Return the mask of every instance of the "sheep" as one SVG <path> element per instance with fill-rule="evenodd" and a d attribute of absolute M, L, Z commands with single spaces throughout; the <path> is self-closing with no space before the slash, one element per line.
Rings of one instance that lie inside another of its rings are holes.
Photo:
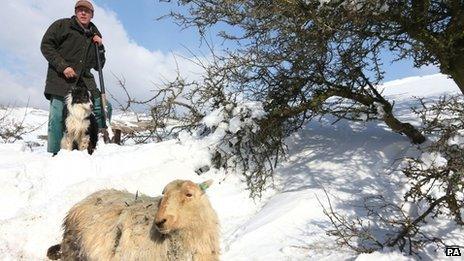
<path fill-rule="evenodd" d="M 185 260 L 206 261 L 219 260 L 219 224 L 217 215 L 205 194 L 205 189 L 211 185 L 212 180 L 197 184 L 187 180 L 175 180 L 166 185 L 161 196 L 153 198 L 143 195 L 135 195 L 128 192 L 111 189 L 98 191 L 92 194 L 72 207 L 65 218 L 63 225 L 64 229 L 63 239 L 61 244 L 49 247 L 47 255 L 50 259 L 76 260 Z"/>

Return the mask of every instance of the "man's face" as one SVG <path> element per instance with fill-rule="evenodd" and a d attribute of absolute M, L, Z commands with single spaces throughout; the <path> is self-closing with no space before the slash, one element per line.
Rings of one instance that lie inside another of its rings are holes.
<path fill-rule="evenodd" d="M 77 7 L 75 10 L 75 14 L 80 23 L 85 26 L 89 25 L 90 22 L 93 17 L 93 12 L 89 8 L 83 7 Z"/>

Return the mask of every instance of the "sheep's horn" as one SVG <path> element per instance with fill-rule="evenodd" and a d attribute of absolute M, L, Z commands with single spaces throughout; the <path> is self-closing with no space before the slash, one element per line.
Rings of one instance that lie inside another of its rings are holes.
<path fill-rule="evenodd" d="M 202 191 L 204 191 L 208 188 L 210 187 L 213 182 L 213 180 L 211 179 L 209 180 L 208 180 L 199 184 L 198 185 Z"/>

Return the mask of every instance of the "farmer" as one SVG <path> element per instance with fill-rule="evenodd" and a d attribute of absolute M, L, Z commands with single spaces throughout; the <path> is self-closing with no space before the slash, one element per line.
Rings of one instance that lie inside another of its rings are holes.
<path fill-rule="evenodd" d="M 60 144 L 63 134 L 63 121 L 62 114 L 64 103 L 64 98 L 72 88 L 85 88 L 91 92 L 93 101 L 93 110 L 98 122 L 99 128 L 105 128 L 106 126 L 101 108 L 100 92 L 97 88 L 93 75 L 90 71 L 91 68 L 98 69 L 96 56 L 95 43 L 98 43 L 100 56 L 103 65 L 105 61 L 104 52 L 104 47 L 102 43 L 102 37 L 96 26 L 91 21 L 94 15 L 94 7 L 88 0 L 79 0 L 75 5 L 75 15 L 70 18 L 66 18 L 55 21 L 48 29 L 43 37 L 41 44 L 41 51 L 49 64 L 44 95 L 50 103 L 48 130 L 48 142 L 47 151 L 56 155 L 60 148 Z M 111 106 L 108 106 L 108 115 L 111 114 Z"/>

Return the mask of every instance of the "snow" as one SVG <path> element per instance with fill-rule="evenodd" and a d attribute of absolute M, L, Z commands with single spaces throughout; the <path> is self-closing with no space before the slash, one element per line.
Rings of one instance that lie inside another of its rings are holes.
<path fill-rule="evenodd" d="M 458 130 L 458 133 L 452 137 L 448 140 L 448 145 L 453 146 L 451 145 L 456 145 L 463 149 L 464 145 L 464 130 Z"/>
<path fill-rule="evenodd" d="M 426 152 L 421 155 L 420 159 L 423 163 L 424 170 L 426 168 L 430 168 L 432 165 L 438 167 L 445 167 L 447 164 L 447 160 L 440 153 L 436 152 Z"/>
<path fill-rule="evenodd" d="M 383 253 L 377 252 L 376 253 L 370 254 L 363 254 L 359 255 L 356 259 L 356 261 L 369 261 L 373 260 L 380 261 L 388 261 L 392 260 L 399 261 L 403 261 L 414 260 L 413 258 L 409 257 L 407 257 L 399 253 L 393 252 L 387 252 Z"/>
<path fill-rule="evenodd" d="M 160 194 L 164 185 L 174 179 L 188 179 L 198 182 L 210 179 L 215 181 L 207 193 L 220 218 L 221 226 L 221 260 L 413 260 L 414 257 L 404 255 L 396 249 L 387 249 L 369 254 L 358 254 L 347 248 L 336 245 L 335 239 L 325 233 L 332 227 L 321 206 L 328 204 L 324 189 L 328 192 L 332 204 L 337 213 L 365 217 L 366 213 L 359 207 L 366 196 L 381 194 L 392 201 L 400 199 L 404 190 L 404 176 L 395 169 L 400 158 L 409 155 L 417 155 L 416 147 L 410 144 L 407 138 L 392 132 L 381 122 L 356 122 L 340 121 L 331 126 L 332 119 L 325 117 L 319 122 L 311 122 L 303 129 L 287 138 L 289 156 L 276 168 L 275 189 L 266 191 L 262 199 L 251 200 L 239 173 L 221 171 L 212 168 L 199 176 L 194 171 L 210 163 L 210 147 L 223 136 L 225 131 L 237 131 L 241 128 L 237 118 L 225 124 L 223 111 L 217 111 L 204 119 L 205 125 L 217 127 L 212 134 L 201 139 L 183 132 L 177 140 L 148 144 L 119 146 L 100 142 L 93 156 L 77 151 L 61 151 L 55 158 L 46 152 L 46 143 L 37 136 L 46 134 L 48 112 L 34 109 L 14 108 L 11 116 L 20 120 L 25 115 L 25 123 L 29 126 L 41 126 L 21 140 L 11 144 L 0 143 L 0 197 L 4 200 L 0 206 L 0 260 L 46 260 L 45 254 L 48 247 L 59 242 L 61 238 L 61 222 L 70 207 L 94 191 L 106 188 L 113 188 L 142 193 L 153 196 Z M 395 100 L 395 112 L 401 119 L 419 125 L 419 120 L 410 111 L 413 96 L 433 97 L 445 93 L 452 93 L 459 90 L 443 74 L 423 77 L 414 77 L 387 83 L 383 86 L 389 100 Z M 440 219 L 428 223 L 426 229 L 435 236 L 441 236 L 451 244 L 458 244 L 464 242 L 464 230 L 455 227 L 451 221 Z M 428 247 L 423 253 L 427 260 L 448 260 L 443 249 Z M 247 104 L 256 117 L 260 118 L 262 112 L 258 104 Z M 424 155 L 431 160 L 440 159 L 440 155 Z M 452 141 L 462 145 L 462 135 Z"/>
<path fill-rule="evenodd" d="M 447 94 L 460 92 L 458 88 L 455 84 L 452 79 L 445 75 L 441 74 L 432 74 L 434 75 L 420 76 L 410 77 L 403 79 L 395 80 L 382 84 L 385 89 L 385 94 L 390 95 L 396 95 L 396 101 L 398 97 L 403 97 L 405 98 L 413 96 L 426 97 L 441 95 L 447 93 Z"/>
<path fill-rule="evenodd" d="M 377 118 L 379 119 L 383 119 L 385 116 L 385 112 L 384 108 L 382 104 L 378 102 L 374 102 L 374 105 L 376 109 L 377 113 Z"/>

